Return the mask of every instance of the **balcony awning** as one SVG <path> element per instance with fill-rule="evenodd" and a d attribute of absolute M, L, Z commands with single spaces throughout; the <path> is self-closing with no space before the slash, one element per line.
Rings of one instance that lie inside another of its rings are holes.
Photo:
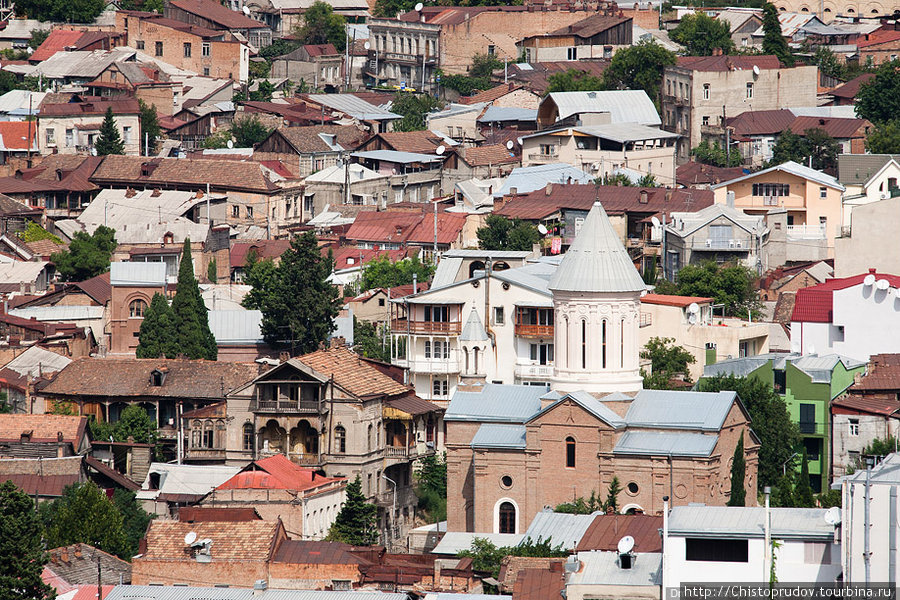
<path fill-rule="evenodd" d="M 418 297 L 409 297 L 396 300 L 400 303 L 407 302 L 411 304 L 445 305 L 465 304 L 465 301 L 460 299 L 455 299 L 439 298 L 429 295 Z"/>
<path fill-rule="evenodd" d="M 553 308 L 552 300 L 548 299 L 535 300 L 525 301 L 518 301 L 514 302 L 514 306 L 519 307 L 542 308 Z"/>
<path fill-rule="evenodd" d="M 403 420 L 410 420 L 419 415 L 435 412 L 443 412 L 444 409 L 433 403 L 413 395 L 410 395 L 399 398 L 386 400 L 383 407 L 383 417 L 387 418 Z"/>

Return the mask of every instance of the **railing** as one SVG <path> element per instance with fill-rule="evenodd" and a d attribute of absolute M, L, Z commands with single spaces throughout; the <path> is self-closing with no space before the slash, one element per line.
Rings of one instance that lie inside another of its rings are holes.
<path fill-rule="evenodd" d="M 693 240 L 691 247 L 695 250 L 747 250 L 751 248 L 750 240 L 742 239 L 719 239 L 707 238 L 705 239 Z"/>
<path fill-rule="evenodd" d="M 558 154 L 554 153 L 550 154 L 539 152 L 535 152 L 533 153 L 529 153 L 528 160 L 532 162 L 557 162 L 559 158 Z"/>
<path fill-rule="evenodd" d="M 826 227 L 823 225 L 787 225 L 787 237 L 790 239 L 826 239 Z"/>
<path fill-rule="evenodd" d="M 226 448 L 187 448 L 185 452 L 185 458 L 190 459 L 206 459 L 208 460 L 225 458 L 226 454 Z"/>
<path fill-rule="evenodd" d="M 298 413 L 303 412 L 319 412 L 320 406 L 318 401 L 266 401 L 260 400 L 251 405 L 251 410 L 258 412 Z"/>
<path fill-rule="evenodd" d="M 552 364 L 544 365 L 534 364 L 530 365 L 518 364 L 515 367 L 515 376 L 519 378 L 529 379 L 532 378 L 545 379 L 553 376 L 554 368 Z"/>
<path fill-rule="evenodd" d="M 525 324 L 515 323 L 515 335 L 525 337 L 554 337 L 554 325 L 541 325 Z"/>
<path fill-rule="evenodd" d="M 461 321 L 438 322 L 432 321 L 409 321 L 406 319 L 393 319 L 391 325 L 392 333 L 404 333 L 408 329 L 411 333 L 422 334 L 449 335 L 458 335 L 461 331 Z"/>
<path fill-rule="evenodd" d="M 805 422 L 801 421 L 799 424 L 799 429 L 801 434 L 808 435 L 825 435 L 825 423 L 809 422 Z"/>
<path fill-rule="evenodd" d="M 455 359 L 424 359 L 420 360 L 396 359 L 393 363 L 400 367 L 404 367 L 419 373 L 440 373 L 445 374 L 461 372 L 460 362 Z M 457 354 L 454 350 L 453 355 Z"/>
<path fill-rule="evenodd" d="M 639 327 L 643 328 L 652 325 L 652 313 L 645 313 L 641 312 L 639 319 Z"/>

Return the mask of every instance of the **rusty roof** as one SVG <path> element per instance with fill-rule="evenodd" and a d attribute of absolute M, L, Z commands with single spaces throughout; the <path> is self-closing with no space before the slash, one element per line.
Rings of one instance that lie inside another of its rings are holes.
<path fill-rule="evenodd" d="M 386 405 L 391 408 L 413 415 L 418 415 L 432 413 L 444 412 L 445 409 L 429 401 L 422 399 L 417 396 L 412 394 L 399 398 L 390 399 L 386 401 Z"/>
<path fill-rule="evenodd" d="M 337 542 L 294 540 L 290 539 L 281 543 L 274 556 L 273 562 L 296 564 L 360 564 L 365 561 L 350 552 L 352 546 Z"/>
<path fill-rule="evenodd" d="M 874 73 L 864 73 L 835 88 L 830 92 L 832 96 L 840 98 L 852 99 L 856 97 L 861 85 L 875 77 Z"/>
<path fill-rule="evenodd" d="M 485 166 L 510 163 L 519 163 L 521 158 L 501 144 L 493 144 L 467 148 L 464 150 L 463 159 L 466 163 L 472 166 Z"/>
<path fill-rule="evenodd" d="M 0 474 L 0 481 L 10 481 L 29 496 L 56 497 L 62 496 L 66 487 L 79 482 L 81 478 L 77 475 L 46 475 L 42 476 L 37 474 L 16 474 L 4 475 Z"/>
<path fill-rule="evenodd" d="M 570 25 L 550 32 L 547 36 L 558 36 L 571 35 L 583 38 L 589 38 L 608 30 L 618 26 L 632 21 L 632 17 L 627 17 L 613 14 L 600 13 L 591 16 Z"/>
<path fill-rule="evenodd" d="M 852 386 L 850 394 L 843 396 L 832 401 L 832 408 L 845 409 L 849 411 L 854 411 L 883 416 L 892 416 L 900 418 L 900 401 L 898 401 L 896 393 L 854 394 Z M 896 383 L 900 384 L 900 380 Z"/>
<path fill-rule="evenodd" d="M 680 307 L 684 308 L 693 303 L 704 304 L 713 302 L 715 298 L 703 297 L 669 295 L 648 293 L 640 298 L 641 303 Z"/>
<path fill-rule="evenodd" d="M 270 193 L 279 189 L 269 178 L 263 166 L 259 162 L 205 159 L 152 158 L 137 156 L 109 155 L 102 158 L 102 162 L 90 178 L 96 184 L 114 185 L 119 184 L 137 186 L 186 186 L 199 189 L 204 188 L 208 182 L 215 189 L 224 189 L 248 191 L 262 193 Z"/>
<path fill-rule="evenodd" d="M 25 433 L 29 434 L 31 442 L 57 442 L 60 433 L 63 440 L 77 446 L 86 433 L 87 417 L 81 416 L 52 415 L 10 414 L 0 414 L 0 441 L 19 442 Z"/>
<path fill-rule="evenodd" d="M 29 58 L 29 62 L 41 62 L 49 58 L 58 52 L 66 50 L 66 48 L 74 47 L 85 32 L 81 31 L 65 29 L 57 29 L 50 32 L 46 39 L 36 48 Z"/>
<path fill-rule="evenodd" d="M 795 119 L 794 113 L 787 109 L 779 109 L 775 110 L 768 110 L 746 111 L 734 117 L 726 119 L 726 125 L 733 127 L 735 136 L 746 136 L 778 133 L 788 128 Z"/>
<path fill-rule="evenodd" d="M 104 115 L 109 108 L 116 115 L 137 115 L 140 110 L 138 100 L 131 97 L 111 100 L 89 100 L 77 102 L 55 103 L 42 103 L 39 110 L 39 116 L 42 120 L 48 117 L 90 115 L 97 116 Z"/>
<path fill-rule="evenodd" d="M 864 138 L 866 134 L 866 129 L 872 125 L 868 120 L 856 118 L 839 118 L 804 116 L 798 116 L 788 127 L 791 131 L 803 136 L 808 129 L 822 129 L 830 136 L 837 139 L 854 138 Z"/>
<path fill-rule="evenodd" d="M 565 578 L 563 569 L 538 569 L 530 568 L 519 571 L 513 589 L 512 600 L 558 600 L 565 587 Z"/>
<path fill-rule="evenodd" d="M 311 125 L 307 126 L 280 127 L 271 134 L 282 137 L 298 154 L 318 152 L 323 153 L 331 153 L 336 151 L 322 139 L 322 134 L 335 136 L 335 142 L 345 149 L 356 148 L 368 138 L 368 134 L 358 127 L 345 125 Z"/>
<path fill-rule="evenodd" d="M 691 187 L 697 185 L 706 185 L 715 184 L 737 178 L 744 174 L 742 167 L 727 168 L 708 165 L 691 160 L 683 164 L 676 168 L 676 182 L 685 187 Z"/>
<path fill-rule="evenodd" d="M 508 82 L 496 86 L 486 90 L 481 91 L 471 96 L 463 97 L 459 98 L 459 103 L 467 105 L 485 102 L 492 102 L 510 93 L 523 88 L 522 84 L 517 84 L 512 82 Z"/>
<path fill-rule="evenodd" d="M 232 268 L 237 267 L 247 267 L 247 257 L 251 252 L 255 252 L 257 260 L 274 259 L 278 258 L 292 246 L 289 240 L 267 240 L 244 241 L 238 241 L 234 242 L 230 251 L 230 263 Z"/>
<path fill-rule="evenodd" d="M 877 354 L 870 357 L 867 372 L 858 379 L 850 388 L 851 392 L 900 391 L 900 354 Z"/>
<path fill-rule="evenodd" d="M 231 10 L 219 3 L 211 0 L 170 0 L 169 4 L 182 10 L 200 17 L 221 26 L 222 29 L 257 29 L 267 27 L 264 23 L 252 19 L 239 12 Z"/>
<path fill-rule="evenodd" d="M 327 377 L 333 376 L 336 384 L 348 392 L 359 398 L 374 396 L 391 396 L 406 395 L 411 392 L 410 388 L 397 382 L 365 361 L 358 355 L 345 347 L 336 346 L 300 356 L 291 360 L 296 360 Z"/>
<path fill-rule="evenodd" d="M 252 363 L 236 363 L 182 359 L 90 358 L 84 357 L 75 360 L 59 372 L 54 380 L 43 391 L 48 396 L 159 397 L 205 399 L 222 399 L 230 391 L 254 379 L 259 374 L 259 365 Z M 151 374 L 155 369 L 164 372 L 163 385 L 153 386 L 151 380 Z"/>
<path fill-rule="evenodd" d="M 140 558 L 136 558 L 134 562 L 143 561 L 179 562 L 190 559 L 190 548 L 184 544 L 185 536 L 191 532 L 195 532 L 198 540 L 207 539 L 213 540 L 210 549 L 211 563 L 236 562 L 265 562 L 271 559 L 275 544 L 283 527 L 280 521 L 248 521 L 230 522 L 226 525 L 220 522 L 185 522 L 155 519 L 151 522 L 146 534 L 146 551 Z"/>
<path fill-rule="evenodd" d="M 98 575 L 98 562 L 100 562 L 102 583 L 112 585 L 119 584 L 121 575 L 126 584 L 131 582 L 131 564 L 119 558 L 87 544 L 77 543 L 71 545 L 55 548 L 48 551 L 50 561 L 48 565 L 55 574 L 63 578 L 67 583 L 77 585 L 93 584 L 96 600 L 96 587 Z"/>
<path fill-rule="evenodd" d="M 662 527 L 664 517 L 641 514 L 627 515 L 621 514 L 598 515 L 587 530 L 576 548 L 577 552 L 594 550 L 607 551 L 616 551 L 619 540 L 627 534 L 635 538 L 634 552 L 661 552 L 662 543 L 659 531 Z"/>
<path fill-rule="evenodd" d="M 762 70 L 779 69 L 781 65 L 777 57 L 773 55 L 754 55 L 750 56 L 728 55 L 718 56 L 678 56 L 676 67 L 694 71 L 721 71 L 750 70 L 755 66 Z"/>
<path fill-rule="evenodd" d="M 429 154 L 433 154 L 438 146 L 442 145 L 443 141 L 438 135 L 426 130 L 424 131 L 393 132 L 379 133 L 376 137 L 381 142 L 380 149 L 384 149 L 405 152 Z M 374 142 L 373 147 L 379 145 L 378 142 Z M 371 141 L 364 143 L 367 147 Z"/>
<path fill-rule="evenodd" d="M 395 210 L 383 211 L 367 211 L 359 213 L 346 234 L 346 239 L 356 241 L 370 241 L 376 243 L 432 243 L 434 238 L 434 213 L 426 214 L 423 209 L 415 212 Z M 466 221 L 466 215 L 438 211 L 438 244 L 449 244 L 456 241 Z"/>
<path fill-rule="evenodd" d="M 79 289 L 94 300 L 101 306 L 105 306 L 107 302 L 111 299 L 111 293 L 110 274 L 107 272 L 89 279 L 71 284 Z"/>

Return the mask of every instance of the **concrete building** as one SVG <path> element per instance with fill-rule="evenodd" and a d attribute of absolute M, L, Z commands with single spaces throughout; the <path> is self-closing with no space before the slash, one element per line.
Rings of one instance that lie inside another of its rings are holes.
<path fill-rule="evenodd" d="M 852 209 L 851 216 L 853 220 L 850 226 L 843 229 L 841 237 L 835 239 L 834 263 L 836 277 L 848 277 L 872 268 L 882 272 L 900 272 L 900 261 L 897 256 L 900 251 L 900 237 L 897 233 L 894 217 L 900 209 L 900 197 L 893 197 L 856 206 Z"/>
<path fill-rule="evenodd" d="M 661 86 L 663 127 L 682 136 L 678 148 L 678 161 L 683 162 L 689 160 L 691 149 L 698 145 L 705 136 L 721 137 L 722 119 L 750 110 L 770 110 L 800 106 L 816 106 L 817 68 L 813 66 L 782 67 L 776 56 L 719 56 L 704 57 L 679 57 L 676 65 L 665 68 Z"/>
<path fill-rule="evenodd" d="M 601 13 L 552 31 L 526 37 L 517 44 L 517 48 L 525 55 L 526 62 L 574 61 L 582 59 L 600 58 L 611 59 L 616 49 L 632 45 L 633 18 Z"/>
<path fill-rule="evenodd" d="M 140 155 L 141 140 L 139 106 L 136 99 L 117 99 L 113 100 L 88 101 L 57 103 L 42 103 L 39 114 L 38 125 L 38 144 L 42 155 L 55 153 L 66 154 L 90 154 L 99 136 L 101 126 L 107 109 L 112 109 L 126 155 Z"/>
<path fill-rule="evenodd" d="M 879 0 L 864 0 L 860 1 L 848 0 L 778 0 L 774 3 L 780 12 L 797 13 L 811 13 L 817 15 L 823 22 L 830 23 L 837 17 L 845 17 L 851 19 L 856 19 L 861 17 L 870 18 L 877 18 L 891 15 L 893 6 Z"/>
<path fill-rule="evenodd" d="M 272 30 L 265 24 L 250 18 L 240 12 L 230 9 L 226 6 L 212 0 L 172 0 L 167 2 L 163 13 L 166 18 L 209 29 L 224 31 L 229 31 L 233 34 L 239 34 L 252 46 L 258 49 L 266 47 L 272 43 Z"/>
<path fill-rule="evenodd" d="M 538 107 L 537 123 L 539 128 L 549 128 L 561 121 L 560 125 L 569 124 L 586 126 L 590 125 L 634 123 L 650 127 L 659 127 L 661 123 L 660 116 L 653 102 L 644 90 L 606 90 L 602 91 L 570 92 L 552 92 L 546 95 Z"/>
<path fill-rule="evenodd" d="M 338 52 L 332 44 L 312 44 L 302 46 L 291 52 L 273 59 L 272 64 L 271 76 L 287 78 L 296 83 L 303 81 L 314 90 L 323 90 L 327 92 L 336 92 L 345 85 L 344 55 Z"/>

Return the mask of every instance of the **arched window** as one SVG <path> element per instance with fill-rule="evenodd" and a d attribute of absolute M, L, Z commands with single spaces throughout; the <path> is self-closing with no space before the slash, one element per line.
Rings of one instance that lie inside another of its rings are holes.
<path fill-rule="evenodd" d="M 574 438 L 570 436 L 566 438 L 565 442 L 566 446 L 566 468 L 575 468 L 576 464 L 576 442 Z"/>
<path fill-rule="evenodd" d="M 193 448 L 197 448 L 201 447 L 202 424 L 200 420 L 195 420 L 192 425 L 191 432 L 191 445 Z"/>
<path fill-rule="evenodd" d="M 601 323 L 601 367 L 605 369 L 607 366 L 607 320 L 603 319 Z"/>
<path fill-rule="evenodd" d="M 474 369 L 473 373 L 475 373 L 475 374 L 479 373 L 479 350 L 476 346 L 473 350 L 474 360 Z"/>
<path fill-rule="evenodd" d="M 213 422 L 210 420 L 206 420 L 203 425 L 203 437 L 202 448 L 214 448 L 213 439 L 214 432 L 213 427 Z"/>
<path fill-rule="evenodd" d="M 132 301 L 129 305 L 129 318 L 143 318 L 148 307 L 146 301 L 142 299 L 137 299 Z"/>
<path fill-rule="evenodd" d="M 468 374 L 469 372 L 469 355 L 468 348 L 463 348 L 464 354 L 464 362 L 465 368 L 464 372 Z"/>
<path fill-rule="evenodd" d="M 620 322 L 620 367 L 624 369 L 625 337 L 625 319 L 623 316 Z"/>
<path fill-rule="evenodd" d="M 341 425 L 335 426 L 335 434 L 336 452 L 342 454 L 346 452 L 346 429 Z"/>
<path fill-rule="evenodd" d="M 369 452 L 373 451 L 373 425 L 369 423 L 367 430 L 367 447 Z"/>
<path fill-rule="evenodd" d="M 587 368 L 586 361 L 587 356 L 586 347 L 587 336 L 586 327 L 586 321 L 582 319 L 581 324 L 581 348 L 582 368 L 585 369 Z"/>
<path fill-rule="evenodd" d="M 252 423 L 247 422 L 243 426 L 243 450 L 245 451 L 252 452 L 254 445 L 254 428 Z"/>
<path fill-rule="evenodd" d="M 510 502 L 503 502 L 499 508 L 499 533 L 505 533 L 512 534 L 516 533 L 516 507 Z"/>

